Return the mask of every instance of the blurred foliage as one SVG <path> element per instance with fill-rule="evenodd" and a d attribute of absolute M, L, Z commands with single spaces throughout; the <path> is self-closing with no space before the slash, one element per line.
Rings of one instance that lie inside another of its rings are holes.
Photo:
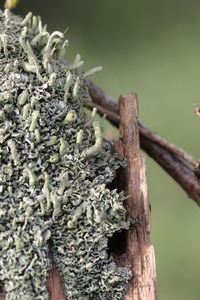
<path fill-rule="evenodd" d="M 99 1 L 89 0 L 80 1 L 76 0 L 44 1 L 30 0 L 21 2 L 15 12 L 24 15 L 30 10 L 42 16 L 44 22 L 49 23 L 49 30 L 58 29 L 63 31 L 68 27 L 67 36 L 71 42 L 66 56 L 72 60 L 77 51 L 81 54 L 86 62 L 85 69 L 98 65 L 104 65 L 104 71 L 94 76 L 94 81 L 110 94 L 117 99 L 121 93 L 137 92 L 140 106 L 140 119 L 148 126 L 170 141 L 180 146 L 199 158 L 199 143 L 198 136 L 200 121 L 194 112 L 193 103 L 200 104 L 200 2 L 196 0 L 170 0 L 166 1 L 154 0 L 150 1 L 146 0 L 103 0 Z M 198 300 L 200 293 L 199 276 L 199 264 L 200 242 L 199 235 L 200 222 L 198 206 L 192 202 L 172 179 L 155 163 L 147 157 L 147 172 L 150 198 L 152 209 L 152 239 L 156 253 L 159 297 L 163 300 Z M 106 134 L 112 136 L 111 129 L 106 125 L 108 129 Z M 115 129 L 114 134 L 118 135 Z"/>
<path fill-rule="evenodd" d="M 21 0 L 6 0 L 5 4 L 5 8 L 8 8 L 10 10 L 15 9 L 20 1 Z"/>

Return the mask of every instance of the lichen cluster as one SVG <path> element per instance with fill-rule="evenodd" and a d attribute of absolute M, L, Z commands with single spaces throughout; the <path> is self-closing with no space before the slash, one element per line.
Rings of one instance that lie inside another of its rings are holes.
<path fill-rule="evenodd" d="M 58 52 L 63 51 L 68 43 L 61 32 L 48 33 L 40 18 L 29 13 L 23 20 L 6 11 L 0 11 L 0 280 L 3 284 L 7 300 L 49 299 L 46 283 L 52 264 L 51 255 L 63 278 L 67 299 L 121 300 L 126 290 L 130 272 L 126 269 L 117 267 L 107 252 L 108 239 L 114 232 L 129 227 L 123 206 L 123 195 L 107 188 L 106 184 L 112 181 L 114 169 L 118 163 L 109 152 L 109 147 L 105 147 L 99 123 L 94 120 L 94 114 L 87 118 L 82 107 L 89 97 L 84 82 L 84 75 L 76 76 L 75 71 L 82 63 L 78 55 L 73 64 L 67 66 L 58 59 Z"/>

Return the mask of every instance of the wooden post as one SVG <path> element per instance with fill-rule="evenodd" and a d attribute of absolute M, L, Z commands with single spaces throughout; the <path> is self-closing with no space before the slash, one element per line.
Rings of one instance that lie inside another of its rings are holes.
<path fill-rule="evenodd" d="M 62 279 L 59 273 L 55 267 L 51 270 L 47 285 L 49 294 L 49 300 L 67 300 L 65 296 L 65 295 L 62 283 Z"/>
<path fill-rule="evenodd" d="M 133 223 L 127 233 L 126 238 L 126 248 L 123 257 L 126 257 L 126 265 L 129 265 L 133 274 L 132 280 L 130 282 L 128 291 L 125 300 L 157 300 L 156 289 L 156 281 L 155 260 L 154 249 L 150 242 L 149 236 L 150 234 L 150 207 L 147 194 L 146 173 L 145 161 L 140 149 L 140 144 L 138 126 L 138 106 L 136 93 L 126 96 L 120 96 L 119 102 L 120 112 L 120 139 L 116 144 L 116 149 L 120 157 L 126 156 L 128 166 L 126 169 L 120 170 L 119 175 L 118 188 L 120 185 L 120 189 L 125 191 L 126 195 L 130 195 L 125 204 L 128 215 L 132 218 Z M 120 260 L 118 257 L 117 261 L 120 265 Z M 123 266 L 125 264 L 123 259 Z"/>

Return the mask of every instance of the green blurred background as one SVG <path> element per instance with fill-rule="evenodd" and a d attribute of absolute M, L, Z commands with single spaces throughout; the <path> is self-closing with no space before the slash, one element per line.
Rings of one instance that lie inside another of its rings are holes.
<path fill-rule="evenodd" d="M 140 109 L 140 119 L 149 127 L 170 141 L 180 146 L 197 157 L 199 156 L 199 135 L 200 121 L 194 112 L 193 103 L 200 104 L 200 2 L 196 0 L 170 0 L 166 1 L 152 0 L 98 0 L 59 0 L 55 1 L 23 0 L 15 12 L 24 15 L 30 10 L 42 16 L 44 22 L 48 24 L 49 31 L 58 30 L 63 31 L 69 27 L 66 35 L 70 41 L 67 56 L 70 61 L 77 52 L 81 54 L 85 62 L 84 70 L 97 65 L 104 65 L 104 71 L 95 75 L 92 79 L 108 93 L 117 99 L 120 94 L 134 92 L 138 93 Z M 163 300 L 200 300 L 200 240 L 199 236 L 200 228 L 200 213 L 197 206 L 181 189 L 157 164 L 147 157 L 147 171 L 150 201 L 152 206 L 152 240 L 156 253 L 159 298 Z"/>

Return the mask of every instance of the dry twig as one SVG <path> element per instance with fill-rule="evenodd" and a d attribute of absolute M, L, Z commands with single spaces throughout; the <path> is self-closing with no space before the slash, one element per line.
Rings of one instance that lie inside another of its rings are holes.
<path fill-rule="evenodd" d="M 139 130 L 140 136 L 140 141 L 142 149 L 152 157 L 173 179 L 185 190 L 189 197 L 191 197 L 200 207 L 200 182 L 198 174 L 184 163 L 183 160 L 198 168 L 199 164 L 199 160 L 196 159 L 182 149 L 179 148 L 163 139 L 147 128 L 139 122 L 138 123 Z M 119 107 L 116 101 L 114 101 L 111 97 L 107 95 L 97 86 L 90 80 L 86 80 L 90 95 L 94 103 L 89 103 L 87 107 L 91 108 L 95 106 L 99 112 L 99 113 L 107 115 L 107 119 L 114 125 L 118 127 L 119 123 Z"/>

